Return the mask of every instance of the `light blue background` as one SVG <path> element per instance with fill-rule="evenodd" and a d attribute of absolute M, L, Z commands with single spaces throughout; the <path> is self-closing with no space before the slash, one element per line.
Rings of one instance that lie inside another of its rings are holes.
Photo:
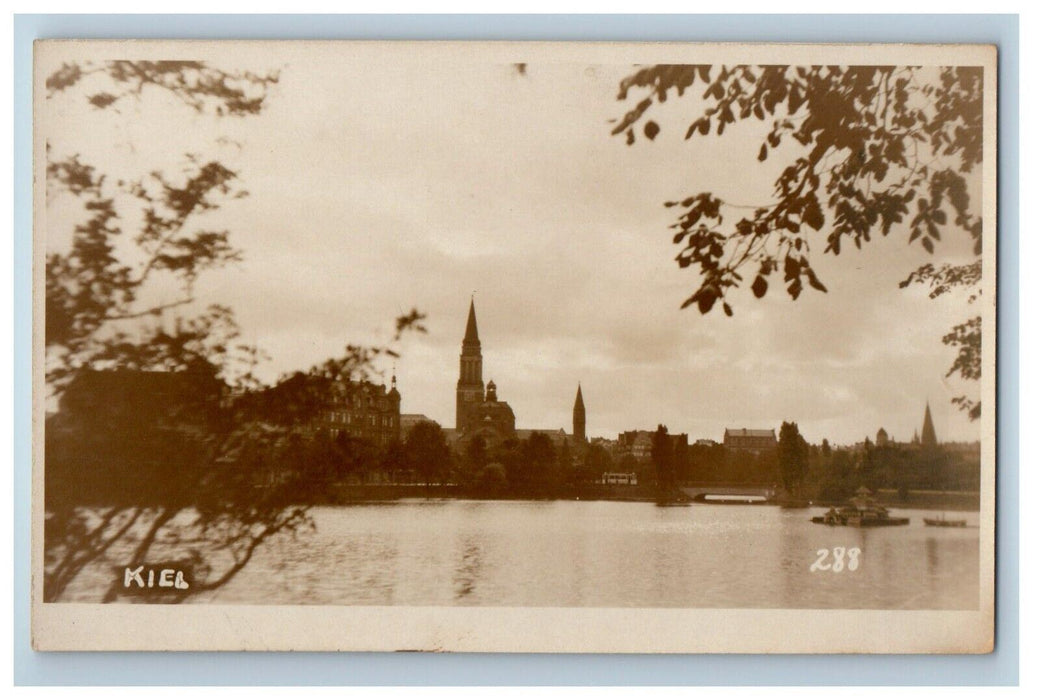
<path fill-rule="evenodd" d="M 19 15 L 14 21 L 14 145 L 15 167 L 14 250 L 14 436 L 14 667 L 16 684 L 196 685 L 337 684 L 380 685 L 532 685 L 679 685 L 1017 684 L 1019 647 L 1018 520 L 1019 263 L 1018 116 L 1019 27 L 1017 15 L 890 15 L 476 16 L 108 15 Z M 37 38 L 446 39 L 984 43 L 999 45 L 999 261 L 998 372 L 997 651 L 986 656 L 780 656 L 396 654 L 244 653 L 34 653 L 29 643 L 31 236 L 32 232 L 31 111 L 32 41 Z"/>

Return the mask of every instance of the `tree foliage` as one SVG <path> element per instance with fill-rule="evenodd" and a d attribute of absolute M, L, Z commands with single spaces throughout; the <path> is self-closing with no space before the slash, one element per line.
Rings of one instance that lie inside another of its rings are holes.
<path fill-rule="evenodd" d="M 345 453 L 348 446 L 306 442 L 304 436 L 336 383 L 366 380 L 379 356 L 396 355 L 393 345 L 407 330 L 422 329 L 423 316 L 415 310 L 397 320 L 394 339 L 384 346 L 347 346 L 344 354 L 266 385 L 254 372 L 264 356 L 258 348 L 234 343 L 238 331 L 231 309 L 215 303 L 199 312 L 194 291 L 198 277 L 242 258 L 228 231 L 207 228 L 204 216 L 231 198 L 245 196 L 236 173 L 217 160 L 188 156 L 188 171 L 173 178 L 160 165 L 138 179 L 111 177 L 73 153 L 54 156 L 47 150 L 48 206 L 58 206 L 51 197 L 70 196 L 82 203 L 83 219 L 73 227 L 68 246 L 47 252 L 45 292 L 46 381 L 60 409 L 46 426 L 44 598 L 58 601 L 84 568 L 110 554 L 131 563 L 148 561 L 170 550 L 190 560 L 195 581 L 169 603 L 224 585 L 248 564 L 258 546 L 276 533 L 292 534 L 310 524 L 304 492 L 327 472 L 335 450 Z M 66 64 L 46 80 L 47 99 L 83 95 L 98 110 L 114 109 L 124 99 L 140 99 L 153 90 L 171 94 L 197 112 L 223 117 L 260 114 L 277 76 L 230 72 L 196 62 L 111 61 L 98 64 Z M 121 593 L 115 582 L 103 598 L 112 601 Z"/>
<path fill-rule="evenodd" d="M 777 447 L 778 462 L 781 480 L 788 493 L 796 493 L 804 479 L 808 469 L 808 444 L 800 434 L 797 424 L 793 422 L 782 422 Z"/>
<path fill-rule="evenodd" d="M 729 202 L 709 190 L 664 203 L 679 210 L 673 241 L 681 248 L 676 258 L 680 267 L 698 271 L 699 287 L 683 302 L 683 309 L 694 304 L 703 315 L 717 308 L 732 316 L 732 291 L 746 286 L 759 299 L 778 281 L 793 300 L 809 287 L 824 293 L 828 288 L 814 268 L 816 249 L 837 256 L 851 243 L 858 249 L 874 237 L 908 229 L 908 240 L 931 254 L 950 228 L 969 237 L 977 259 L 982 253 L 982 218 L 969 195 L 968 176 L 983 163 L 983 71 L 976 67 L 677 65 L 655 65 L 642 68 L 620 81 L 618 101 L 639 100 L 615 125 L 612 132 L 635 144 L 638 132 L 653 142 L 662 130 L 648 115 L 654 104 L 698 92 L 700 110 L 685 130 L 685 139 L 724 134 L 728 126 L 744 121 L 762 122 L 764 134 L 757 157 L 762 162 L 778 151 L 787 155 L 769 201 L 748 205 Z M 980 295 L 981 259 L 961 265 L 922 265 L 900 284 L 927 284 L 933 297 L 961 288 L 970 288 L 970 302 Z M 978 380 L 978 336 L 954 329 L 943 341 L 958 349 L 958 360 L 949 373 Z M 979 416 L 979 403 L 963 397 L 957 400 L 974 418 Z M 963 325 L 979 327 L 978 315 Z"/>
<path fill-rule="evenodd" d="M 114 60 L 97 63 L 66 63 L 46 79 L 45 85 L 48 98 L 78 85 L 89 84 L 82 92 L 85 100 L 97 109 L 110 108 L 127 98 L 140 99 L 148 87 L 172 95 L 197 112 L 211 112 L 219 116 L 242 116 L 259 114 L 263 108 L 269 86 L 278 82 L 279 74 L 274 71 L 263 75 L 246 71 L 230 71 L 211 66 L 199 61 L 140 61 Z M 100 84 L 95 78 L 106 79 L 106 84 Z"/>
<path fill-rule="evenodd" d="M 447 445 L 443 432 L 440 427 L 433 423 L 425 421 L 421 421 L 412 427 L 405 439 L 404 446 L 410 460 L 410 465 L 420 475 L 424 483 L 430 484 L 435 481 L 442 482 L 451 465 L 451 452 Z"/>
<path fill-rule="evenodd" d="M 652 437 L 651 448 L 651 458 L 656 470 L 658 488 L 662 491 L 668 491 L 676 486 L 676 458 L 673 438 L 668 433 L 667 427 L 659 424 Z"/>
<path fill-rule="evenodd" d="M 64 192 L 79 200 L 85 217 L 74 229 L 68 249 L 48 252 L 46 262 L 45 343 L 48 355 L 47 381 L 56 392 L 81 368 L 105 366 L 171 370 L 183 369 L 187 361 L 208 360 L 227 370 L 229 361 L 249 362 L 259 356 L 253 348 L 231 346 L 238 333 L 230 308 L 215 304 L 188 317 L 170 312 L 189 311 L 195 302 L 194 285 L 200 274 L 240 260 L 242 253 L 231 243 L 228 231 L 207 228 L 205 216 L 230 199 L 248 196 L 238 183 L 238 174 L 218 161 L 187 154 L 187 167 L 178 176 L 168 176 L 161 165 L 138 177 L 114 177 L 81 160 L 78 153 L 53 155 L 48 143 L 46 172 L 49 204 Z M 279 75 L 229 71 L 194 61 L 108 61 L 97 63 L 67 63 L 45 80 L 47 99 L 85 99 L 97 110 L 116 110 L 121 101 L 146 99 L 150 94 L 171 94 L 197 112 L 219 117 L 260 114 Z M 155 302 L 157 288 L 176 290 L 172 295 Z"/>

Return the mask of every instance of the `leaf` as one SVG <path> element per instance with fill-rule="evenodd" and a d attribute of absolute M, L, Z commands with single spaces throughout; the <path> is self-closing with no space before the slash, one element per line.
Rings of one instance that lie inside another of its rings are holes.
<path fill-rule="evenodd" d="M 103 109 L 116 102 L 118 98 L 116 96 L 106 92 L 101 92 L 88 97 L 88 102 L 95 107 L 99 109 Z"/>
<path fill-rule="evenodd" d="M 802 219 L 806 224 L 815 230 L 819 231 L 824 224 L 824 219 L 823 214 L 815 197 L 811 197 L 807 202 L 802 212 Z"/>
<path fill-rule="evenodd" d="M 713 306 L 719 295 L 717 288 L 709 286 L 701 288 L 680 306 L 684 309 L 696 302 L 701 315 L 709 312 Z"/>
<path fill-rule="evenodd" d="M 717 294 L 713 291 L 705 290 L 705 293 L 701 295 L 698 301 L 698 308 L 701 314 L 706 314 L 711 310 L 717 298 Z"/>
<path fill-rule="evenodd" d="M 726 316 L 733 316 L 733 311 L 731 307 L 728 303 L 724 303 L 723 305 L 723 309 Z"/>
<path fill-rule="evenodd" d="M 828 292 L 827 288 L 818 278 L 815 273 L 811 268 L 806 268 L 806 273 L 811 286 L 821 292 L 826 293 Z"/>
<path fill-rule="evenodd" d="M 752 285 L 752 290 L 756 298 L 761 298 L 766 294 L 768 287 L 768 283 L 762 275 L 758 275 Z"/>
<path fill-rule="evenodd" d="M 784 265 L 784 272 L 785 280 L 799 279 L 801 268 L 800 261 L 789 255 L 785 258 Z"/>
<path fill-rule="evenodd" d="M 652 141 L 660 131 L 660 128 L 656 122 L 651 120 L 647 121 L 644 127 L 644 133 L 646 137 Z"/>
<path fill-rule="evenodd" d="M 768 151 L 766 144 L 762 144 L 758 156 L 758 161 L 764 161 L 767 159 Z"/>

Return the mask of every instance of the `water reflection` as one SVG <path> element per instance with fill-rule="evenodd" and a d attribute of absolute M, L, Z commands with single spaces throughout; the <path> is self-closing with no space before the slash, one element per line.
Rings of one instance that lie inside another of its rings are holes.
<path fill-rule="evenodd" d="M 472 535 L 460 537 L 461 556 L 455 570 L 454 583 L 456 600 L 461 600 L 470 595 L 480 577 L 482 547 Z"/>
<path fill-rule="evenodd" d="M 295 538 L 274 538 L 257 550 L 251 563 L 231 583 L 200 602 L 283 604 L 566 606 L 621 607 L 971 609 L 978 608 L 979 530 L 968 528 L 925 528 L 919 512 L 900 511 L 912 520 L 909 526 L 868 529 L 814 525 L 808 519 L 819 512 L 756 506 L 703 505 L 664 509 L 645 503 L 597 502 L 479 502 L 418 500 L 313 510 L 317 531 Z M 819 551 L 837 548 L 845 550 L 842 570 L 810 570 Z M 97 599 L 90 573 L 79 582 L 81 600 Z M 113 563 L 99 561 L 97 579 L 106 582 Z M 859 547 L 859 567 L 848 569 L 849 549 Z"/>
<path fill-rule="evenodd" d="M 934 577 L 939 568 L 938 541 L 933 537 L 929 537 L 926 541 L 926 545 L 928 568 L 928 572 L 931 577 Z"/>

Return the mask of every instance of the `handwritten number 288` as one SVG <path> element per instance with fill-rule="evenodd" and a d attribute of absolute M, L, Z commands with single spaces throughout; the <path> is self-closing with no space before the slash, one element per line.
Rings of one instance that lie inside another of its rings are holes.
<path fill-rule="evenodd" d="M 861 550 L 857 547 L 846 548 L 838 546 L 831 549 L 819 549 L 816 554 L 817 558 L 810 568 L 810 572 L 825 571 L 831 571 L 835 573 L 839 573 L 846 569 L 853 572 L 859 568 L 859 557 Z M 833 561 L 828 561 L 829 557 Z"/>

